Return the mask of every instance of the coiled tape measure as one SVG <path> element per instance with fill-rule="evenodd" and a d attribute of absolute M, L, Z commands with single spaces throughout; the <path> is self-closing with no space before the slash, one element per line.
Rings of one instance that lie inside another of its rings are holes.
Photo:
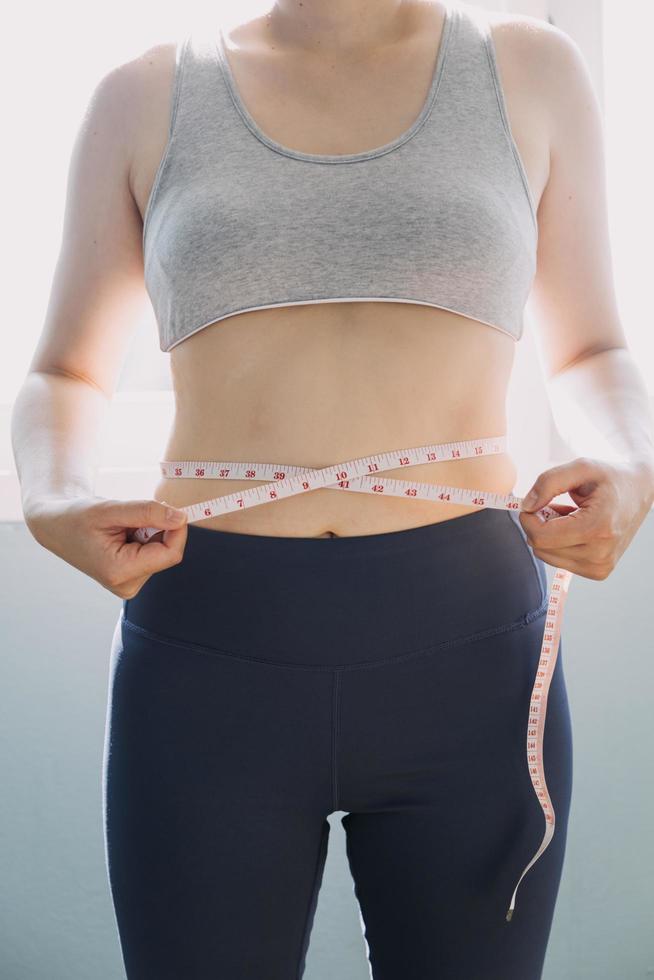
<path fill-rule="evenodd" d="M 272 482 L 180 508 L 186 513 L 188 522 L 194 522 L 320 488 L 327 487 L 353 492 L 371 493 L 519 511 L 523 499 L 510 493 L 504 494 L 458 487 L 393 479 L 380 479 L 379 474 L 386 470 L 426 463 L 489 455 L 506 451 L 506 435 L 404 449 L 358 458 L 319 469 L 310 469 L 296 465 L 223 461 L 160 461 L 162 476 L 169 478 L 267 480 Z M 544 814 L 545 832 L 538 850 L 524 869 L 515 887 L 505 921 L 512 919 L 517 891 L 524 876 L 546 849 L 554 835 L 555 815 L 546 784 L 543 761 L 543 741 L 548 693 L 558 654 L 563 611 L 573 573 L 564 568 L 555 568 L 549 595 L 544 632 L 536 675 L 530 700 L 526 745 L 528 767 L 533 787 Z M 144 544 L 162 529 L 147 527 L 137 529 L 133 538 Z M 544 522 L 561 515 L 551 507 L 545 506 L 535 512 Z"/>

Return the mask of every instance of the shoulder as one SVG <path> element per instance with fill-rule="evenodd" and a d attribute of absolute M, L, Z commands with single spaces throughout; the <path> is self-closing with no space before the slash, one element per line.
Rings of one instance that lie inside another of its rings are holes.
<path fill-rule="evenodd" d="M 490 29 L 496 46 L 504 51 L 539 83 L 543 90 L 556 93 L 578 83 L 579 77 L 588 71 L 586 60 L 577 42 L 564 30 L 540 18 L 524 15 L 492 11 L 489 15 Z"/>
<path fill-rule="evenodd" d="M 137 51 L 122 61 L 116 62 L 96 78 L 87 101 L 79 129 L 78 143 L 101 166 L 119 167 L 133 195 L 139 196 L 138 189 L 143 173 L 147 174 L 152 158 L 160 153 L 167 137 L 177 56 L 184 37 L 159 41 Z"/>
<path fill-rule="evenodd" d="M 159 41 L 137 52 L 123 61 L 113 65 L 97 79 L 91 101 L 101 101 L 107 111 L 121 113 L 125 122 L 133 121 L 138 124 L 140 114 L 163 97 L 164 102 L 171 85 L 176 65 L 177 54 L 184 39 L 183 36 L 174 39 Z"/>
<path fill-rule="evenodd" d="M 131 93 L 135 107 L 141 107 L 162 94 L 166 95 L 174 75 L 178 51 L 184 38 L 175 38 L 154 43 L 114 69 L 115 76 L 121 78 L 121 82 L 116 81 Z"/>
<path fill-rule="evenodd" d="M 528 15 L 495 10 L 489 10 L 484 13 L 489 22 L 494 41 L 511 49 L 516 56 L 533 62 L 535 70 L 552 68 L 560 66 L 561 62 L 580 54 L 579 47 L 571 36 L 555 25 L 541 18 Z"/>
<path fill-rule="evenodd" d="M 583 111 L 583 106 L 596 100 L 587 60 L 578 43 L 567 32 L 543 19 L 527 15 L 497 11 L 487 11 L 489 26 L 498 61 L 505 73 L 513 78 L 532 103 L 540 108 L 548 121 L 551 137 L 555 138 L 557 129 L 565 125 L 566 119 L 574 121 Z"/>
<path fill-rule="evenodd" d="M 173 40 L 155 44 L 120 62 L 116 62 L 94 79 L 86 101 L 81 122 L 82 130 L 90 132 L 100 140 L 118 141 L 126 148 L 133 148 L 141 127 L 149 113 L 157 113 L 159 104 L 165 101 L 175 68 L 177 42 Z"/>

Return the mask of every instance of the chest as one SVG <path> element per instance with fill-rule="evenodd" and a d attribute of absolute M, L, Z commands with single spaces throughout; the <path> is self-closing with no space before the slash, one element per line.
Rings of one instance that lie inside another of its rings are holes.
<path fill-rule="evenodd" d="M 337 69 L 324 54 L 312 60 L 246 43 L 230 47 L 222 31 L 216 39 L 189 39 L 182 49 L 175 80 L 172 134 L 144 218 L 145 281 L 161 325 L 162 349 L 168 350 L 202 327 L 239 312 L 290 304 L 366 299 L 417 302 L 463 314 L 520 337 L 523 305 L 534 273 L 537 232 L 534 191 L 509 128 L 487 31 L 480 31 L 475 21 L 451 14 L 440 33 L 426 32 L 430 49 L 380 51 L 362 64 L 340 57 Z M 428 43 L 416 34 L 415 46 Z"/>
<path fill-rule="evenodd" d="M 269 138 L 270 142 L 309 156 L 354 156 L 394 143 L 414 128 L 429 102 L 440 63 L 447 54 L 448 31 L 441 25 L 439 45 L 433 46 L 439 27 L 431 25 L 403 43 L 382 47 L 363 58 L 358 51 L 335 59 L 323 54 L 294 54 L 261 45 L 231 45 L 227 36 L 218 48 L 232 93 L 258 135 Z M 510 130 L 523 165 L 533 200 L 538 204 L 548 177 L 549 153 L 543 119 L 503 32 L 491 28 L 494 52 Z"/>
<path fill-rule="evenodd" d="M 226 45 L 223 49 L 231 82 L 241 101 L 260 130 L 275 141 L 304 153 L 338 155 L 361 153 L 390 142 L 409 128 L 419 115 L 428 96 L 435 65 L 433 45 L 424 40 L 388 48 L 363 56 L 339 54 L 337 63 L 327 55 L 300 57 L 276 50 L 255 51 Z"/>

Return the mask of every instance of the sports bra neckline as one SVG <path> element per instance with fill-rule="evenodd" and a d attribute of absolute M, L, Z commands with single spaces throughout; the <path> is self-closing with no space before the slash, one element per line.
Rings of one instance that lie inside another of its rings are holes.
<path fill-rule="evenodd" d="M 345 154 L 321 154 L 305 152 L 288 147 L 267 135 L 262 129 L 250 113 L 242 99 L 227 57 L 222 27 L 220 25 L 214 37 L 214 44 L 222 74 L 235 107 L 248 129 L 264 144 L 272 150 L 285 156 L 308 162 L 321 163 L 346 163 L 373 159 L 398 148 L 413 137 L 425 123 L 435 103 L 440 81 L 442 77 L 454 18 L 453 0 L 444 0 L 444 16 L 439 43 L 428 92 L 419 114 L 410 126 L 395 138 L 382 145 L 368 150 Z"/>
<path fill-rule="evenodd" d="M 227 67 L 216 53 L 217 25 L 188 32 L 178 41 L 168 138 L 149 197 L 143 227 L 144 277 L 158 323 L 161 350 L 169 351 L 206 326 L 246 311 L 320 303 L 377 301 L 420 304 L 454 312 L 503 331 L 517 342 L 524 331 L 524 312 L 536 265 L 538 223 L 525 170 L 509 125 L 487 12 L 460 0 L 445 0 L 443 27 L 426 100 L 412 125 L 389 143 L 354 154 L 319 155 L 295 151 L 271 139 L 241 111 L 228 82 Z M 355 166 L 338 168 L 327 164 L 355 162 Z"/>

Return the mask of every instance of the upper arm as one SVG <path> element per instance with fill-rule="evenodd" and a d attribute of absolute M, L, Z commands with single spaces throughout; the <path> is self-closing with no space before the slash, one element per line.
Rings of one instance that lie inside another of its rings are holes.
<path fill-rule="evenodd" d="M 61 372 L 81 377 L 110 395 L 114 392 L 129 338 L 147 299 L 143 278 L 142 225 L 141 215 L 130 188 L 130 175 L 136 139 L 140 80 L 137 60 L 112 69 L 98 82 L 87 105 L 72 148 L 67 181 L 62 236 L 50 292 L 44 326 L 30 364 L 30 370 Z"/>
<path fill-rule="evenodd" d="M 610 348 L 627 346 L 617 307 L 610 246 L 603 124 L 601 109 L 586 62 L 578 46 L 566 33 L 544 22 L 542 28 L 533 33 L 534 63 L 537 69 L 536 82 L 546 103 L 550 152 L 550 172 L 538 209 L 539 236 L 536 273 L 528 305 L 534 315 L 538 342 L 548 377 L 586 354 Z"/>

